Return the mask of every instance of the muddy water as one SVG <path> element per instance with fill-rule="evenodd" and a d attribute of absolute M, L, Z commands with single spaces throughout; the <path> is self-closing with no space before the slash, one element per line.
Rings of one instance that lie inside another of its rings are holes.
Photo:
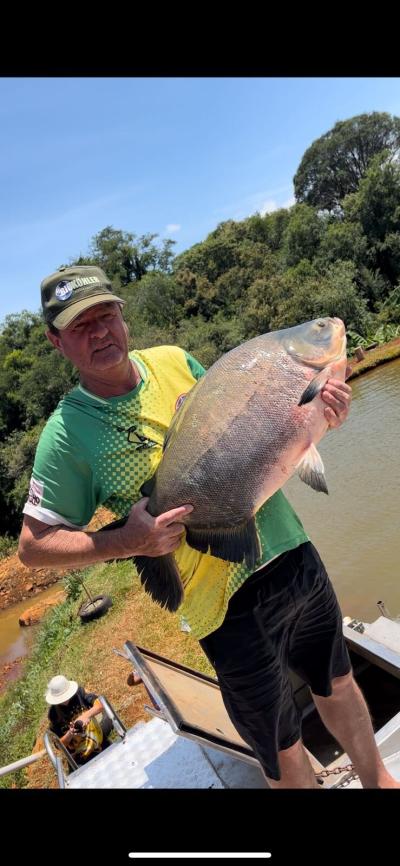
<path fill-rule="evenodd" d="M 285 492 L 301 518 L 308 533 L 323 558 L 337 593 L 344 614 L 370 621 L 380 614 L 375 602 L 383 599 L 391 613 L 400 615 L 400 359 L 381 366 L 351 381 L 353 398 L 350 416 L 342 427 L 327 434 L 318 447 L 324 463 L 329 496 L 313 491 L 296 477 L 292 478 L 285 487 Z"/>
<path fill-rule="evenodd" d="M 20 657 L 24 656 L 28 653 L 33 641 L 36 626 L 24 627 L 19 626 L 19 617 L 25 610 L 43 600 L 51 598 L 62 589 L 62 582 L 57 582 L 47 589 L 1 611 L 0 612 L 0 666 L 7 664 Z"/>

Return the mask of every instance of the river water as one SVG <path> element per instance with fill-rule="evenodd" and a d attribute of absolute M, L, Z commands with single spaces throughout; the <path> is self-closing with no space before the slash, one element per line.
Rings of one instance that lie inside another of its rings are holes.
<path fill-rule="evenodd" d="M 336 590 L 344 614 L 371 621 L 380 614 L 375 602 L 384 600 L 390 612 L 400 615 L 400 360 L 396 360 L 352 380 L 353 399 L 350 416 L 342 427 L 327 434 L 318 447 L 324 463 L 329 495 L 316 492 L 295 477 L 288 482 L 284 489 L 324 561 Z M 42 593 L 0 612 L 0 665 L 28 653 L 35 628 L 20 628 L 17 617 L 29 606 L 59 591 L 61 585 L 55 584 Z"/>
<path fill-rule="evenodd" d="M 329 495 L 315 492 L 296 477 L 291 478 L 284 489 L 324 561 L 337 593 L 344 614 L 371 621 L 380 614 L 375 602 L 384 600 L 390 612 L 396 616 L 400 612 L 400 360 L 394 360 L 350 381 L 353 397 L 349 418 L 341 428 L 329 432 L 319 444 L 318 449 L 324 462 Z"/>
<path fill-rule="evenodd" d="M 51 598 L 59 592 L 63 587 L 62 582 L 57 582 L 49 587 L 45 590 L 17 603 L 10 606 L 0 612 L 0 666 L 14 661 L 14 660 L 27 654 L 32 644 L 36 626 L 22 627 L 19 624 L 19 617 L 24 611 L 40 602 Z"/>

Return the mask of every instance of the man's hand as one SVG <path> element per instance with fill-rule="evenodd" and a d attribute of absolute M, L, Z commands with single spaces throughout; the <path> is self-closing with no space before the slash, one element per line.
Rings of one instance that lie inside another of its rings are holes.
<path fill-rule="evenodd" d="M 86 728 L 87 725 L 91 718 L 93 714 L 88 711 L 81 713 L 75 720 L 74 725 L 76 721 L 80 721 L 83 723 L 83 727 Z M 97 711 L 98 712 L 102 711 L 100 707 Z"/>
<path fill-rule="evenodd" d="M 156 517 L 151 516 L 146 509 L 149 498 L 145 497 L 133 506 L 126 524 L 120 530 L 120 539 L 126 551 L 125 555 L 140 555 L 156 557 L 173 552 L 180 544 L 185 532 L 184 525 L 178 521 L 193 510 L 193 505 L 184 505 L 164 513 Z"/>
<path fill-rule="evenodd" d="M 83 736 L 87 723 L 87 721 L 83 721 L 82 717 L 79 717 L 69 723 L 69 732 L 71 736 L 79 735 Z"/>
<path fill-rule="evenodd" d="M 127 678 L 127 684 L 130 686 L 134 686 L 138 685 L 142 683 L 142 680 L 140 676 L 136 670 L 132 670 L 129 674 Z"/>
<path fill-rule="evenodd" d="M 330 428 L 337 428 L 346 420 L 350 409 L 351 400 L 352 396 L 351 387 L 341 380 L 333 378 L 329 378 L 321 392 L 321 397 L 328 404 L 324 411 L 325 416 Z M 351 368 L 348 364 L 345 375 L 346 379 L 350 374 Z"/>

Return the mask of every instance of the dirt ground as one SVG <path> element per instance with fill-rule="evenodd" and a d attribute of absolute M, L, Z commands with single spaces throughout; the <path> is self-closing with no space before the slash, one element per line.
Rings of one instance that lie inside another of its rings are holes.
<path fill-rule="evenodd" d="M 0 560 L 0 610 L 26 599 L 30 600 L 37 594 L 59 580 L 67 574 L 67 570 L 50 569 L 42 568 L 33 569 L 25 566 L 21 563 L 17 554 L 14 554 L 9 557 Z"/>
<path fill-rule="evenodd" d="M 17 552 L 8 557 L 0 559 L 0 611 L 12 605 L 27 600 L 26 608 L 30 608 L 34 603 L 33 599 L 43 591 L 60 580 L 68 574 L 69 569 L 41 568 L 29 568 L 23 565 L 19 558 Z M 10 682 L 18 677 L 23 659 L 19 658 L 0 666 L 0 693 Z M 114 519 L 112 513 L 103 508 L 97 511 L 89 525 L 90 529 L 94 531 Z"/>
<path fill-rule="evenodd" d="M 30 599 L 68 574 L 69 569 L 41 568 L 30 568 L 23 565 L 19 558 L 17 553 L 0 560 L 0 610 L 26 599 L 31 603 Z M 113 520 L 113 514 L 102 507 L 95 514 L 88 528 L 93 531 Z"/>

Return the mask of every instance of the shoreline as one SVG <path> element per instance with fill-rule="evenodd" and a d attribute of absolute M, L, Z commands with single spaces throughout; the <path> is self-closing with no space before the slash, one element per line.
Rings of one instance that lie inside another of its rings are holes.
<path fill-rule="evenodd" d="M 395 338 L 387 343 L 365 351 L 365 357 L 360 362 L 353 358 L 348 360 L 351 367 L 351 373 L 347 380 L 348 381 L 368 371 L 400 357 L 400 338 Z"/>

